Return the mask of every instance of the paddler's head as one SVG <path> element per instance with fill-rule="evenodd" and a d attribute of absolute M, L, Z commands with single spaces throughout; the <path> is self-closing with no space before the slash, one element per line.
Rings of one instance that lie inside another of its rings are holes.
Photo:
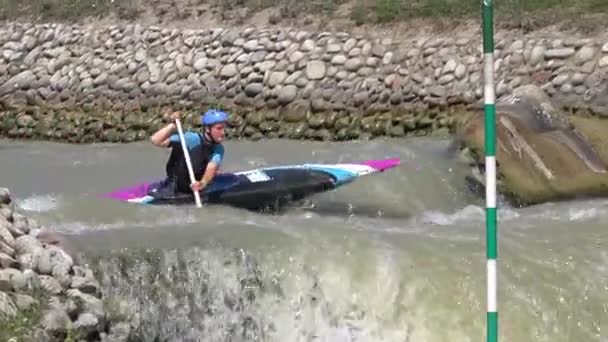
<path fill-rule="evenodd" d="M 229 115 L 225 112 L 220 110 L 210 109 L 204 113 L 201 119 L 201 124 L 202 122 L 204 132 L 207 138 L 216 143 L 220 143 L 224 140 L 225 134 L 225 127 L 229 119 Z"/>

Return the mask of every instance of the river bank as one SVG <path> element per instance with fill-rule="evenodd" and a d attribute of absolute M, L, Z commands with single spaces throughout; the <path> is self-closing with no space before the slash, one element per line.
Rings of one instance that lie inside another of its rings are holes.
<path fill-rule="evenodd" d="M 296 139 L 344 140 L 391 136 L 425 135 L 438 130 L 451 131 L 460 119 L 473 110 L 479 110 L 482 97 L 482 72 L 480 35 L 477 28 L 440 34 L 422 33 L 400 37 L 382 37 L 335 32 L 312 32 L 289 28 L 272 27 L 237 30 L 228 28 L 174 29 L 136 24 L 117 24 L 106 26 L 79 24 L 40 24 L 9 22 L 0 27 L 0 107 L 0 136 L 25 139 L 48 139 L 75 142 L 128 142 L 144 139 L 162 124 L 160 109 L 167 104 L 193 114 L 211 105 L 221 106 L 233 112 L 230 137 L 256 139 L 278 137 Z M 600 34 L 590 36 L 545 30 L 528 33 L 500 31 L 496 34 L 496 89 L 498 99 L 523 84 L 538 84 L 562 107 L 572 112 L 604 116 L 608 114 L 608 102 L 603 95 L 608 85 L 608 40 Z"/>
<path fill-rule="evenodd" d="M 16 209 L 8 189 L 0 187 L 0 340 L 8 341 L 126 341 L 130 333 L 128 304 L 117 298 L 103 294 L 101 287 L 90 268 L 85 264 L 79 264 L 76 256 L 68 241 L 59 234 L 46 231 L 34 220 L 25 216 Z"/>

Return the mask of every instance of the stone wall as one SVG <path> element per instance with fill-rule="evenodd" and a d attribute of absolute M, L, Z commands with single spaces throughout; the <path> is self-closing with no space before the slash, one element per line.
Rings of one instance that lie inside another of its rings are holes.
<path fill-rule="evenodd" d="M 454 32 L 444 36 L 422 34 L 414 38 L 401 40 L 355 36 L 344 33 L 315 33 L 279 28 L 234 30 L 220 29 L 183 30 L 135 25 L 96 27 L 56 24 L 7 23 L 0 27 L 0 102 L 3 112 L 0 122 L 0 135 L 9 137 L 66 139 L 72 141 L 131 141 L 143 138 L 162 124 L 158 108 L 166 103 L 187 110 L 199 110 L 210 104 L 220 104 L 233 111 L 231 136 L 343 139 L 388 135 L 424 134 L 431 130 L 450 127 L 455 119 L 449 108 L 461 105 L 479 104 L 482 98 L 482 55 L 480 34 Z M 565 105 L 607 114 L 608 100 L 602 95 L 608 82 L 608 38 L 579 37 L 559 33 L 522 35 L 500 32 L 496 40 L 496 96 L 508 94 L 513 88 L 526 83 L 541 84 L 547 93 Z"/>

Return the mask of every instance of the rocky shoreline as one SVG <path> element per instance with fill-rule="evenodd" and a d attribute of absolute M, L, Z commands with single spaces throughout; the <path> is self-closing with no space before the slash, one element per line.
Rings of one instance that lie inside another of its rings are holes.
<path fill-rule="evenodd" d="M 127 341 L 131 332 L 128 304 L 118 299 L 103 295 L 99 283 L 88 266 L 78 264 L 66 243 L 60 236 L 40 228 L 35 221 L 24 216 L 16 211 L 8 189 L 0 187 L 0 339 L 10 341 Z"/>
<path fill-rule="evenodd" d="M 421 35 L 397 39 L 357 36 L 344 32 L 311 32 L 279 27 L 241 30 L 217 28 L 183 30 L 130 24 L 101 27 L 59 24 L 38 24 L 10 22 L 0 27 L 0 137 L 60 140 L 74 142 L 128 142 L 144 139 L 162 124 L 161 106 L 170 105 L 193 114 L 209 105 L 220 105 L 234 113 L 229 135 L 234 138 L 278 138 L 332 140 L 362 139 L 383 136 L 400 137 L 453 129 L 463 113 L 478 108 L 482 98 L 482 58 L 479 32 L 455 32 L 449 36 Z M 532 33 L 498 32 L 496 36 L 496 91 L 499 98 L 524 84 L 537 84 L 562 107 L 603 116 L 608 115 L 608 41 L 605 36 L 585 37 L 564 33 Z"/>

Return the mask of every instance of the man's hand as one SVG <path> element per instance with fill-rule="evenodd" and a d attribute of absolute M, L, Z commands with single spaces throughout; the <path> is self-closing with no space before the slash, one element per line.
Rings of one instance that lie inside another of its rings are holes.
<path fill-rule="evenodd" d="M 192 190 L 197 192 L 201 191 L 204 187 L 204 183 L 199 181 L 195 181 L 195 182 L 191 184 L 191 186 Z"/>
<path fill-rule="evenodd" d="M 160 147 L 168 147 L 170 143 L 170 137 L 177 129 L 176 125 L 175 120 L 181 118 L 181 112 L 177 111 L 172 113 L 169 109 L 165 109 L 164 114 L 165 112 L 164 119 L 165 120 L 169 119 L 171 122 L 164 127 L 159 129 L 158 131 L 154 133 L 150 139 L 153 144 Z"/>
<path fill-rule="evenodd" d="M 164 120 L 169 122 L 170 123 L 176 123 L 174 122 L 178 119 L 181 119 L 182 113 L 179 111 L 174 111 L 168 107 L 163 110 L 163 116 Z"/>
<path fill-rule="evenodd" d="M 181 112 L 177 111 L 175 112 L 173 112 L 170 116 L 171 122 L 176 122 L 178 119 L 181 120 Z"/>

